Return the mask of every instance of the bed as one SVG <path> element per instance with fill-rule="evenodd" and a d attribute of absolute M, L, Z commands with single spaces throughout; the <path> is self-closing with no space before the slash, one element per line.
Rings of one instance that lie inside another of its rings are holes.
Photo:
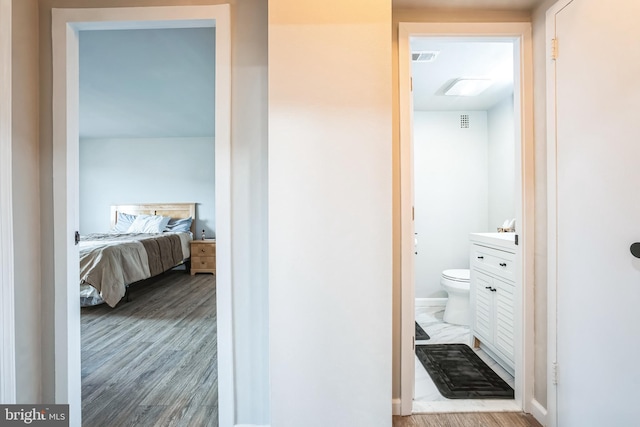
<path fill-rule="evenodd" d="M 90 234 L 80 237 L 79 249 L 80 255 L 80 300 L 83 307 L 105 303 L 114 308 L 127 293 L 128 287 L 132 284 L 163 273 L 189 260 L 190 256 L 189 246 L 195 232 L 195 203 L 176 203 L 174 204 L 157 204 L 117 205 L 111 206 L 111 227 L 108 233 Z"/>

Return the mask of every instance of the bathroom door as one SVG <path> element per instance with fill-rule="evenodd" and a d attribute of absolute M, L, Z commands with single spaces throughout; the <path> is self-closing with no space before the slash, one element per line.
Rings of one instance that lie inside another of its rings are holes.
<path fill-rule="evenodd" d="M 630 254 L 630 244 L 640 241 L 640 70 L 640 24 L 640 1 L 563 0 L 548 13 L 548 35 L 557 39 L 557 60 L 549 69 L 551 88 L 555 71 L 555 97 L 550 97 L 550 127 L 553 131 L 553 100 L 555 104 L 556 150 L 552 131 L 549 146 L 550 200 L 550 278 L 551 299 L 556 298 L 557 386 L 550 385 L 549 398 L 556 397 L 556 409 L 550 424 L 562 427 L 636 425 L 640 374 L 640 260 Z M 553 365 L 548 370 L 552 376 Z"/>

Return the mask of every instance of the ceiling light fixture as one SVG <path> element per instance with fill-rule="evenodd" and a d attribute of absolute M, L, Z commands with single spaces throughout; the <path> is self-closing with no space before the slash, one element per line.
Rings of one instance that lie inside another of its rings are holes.
<path fill-rule="evenodd" d="M 488 79 L 471 79 L 461 78 L 455 80 L 444 93 L 444 95 L 451 96 L 475 96 L 481 93 L 485 90 L 492 84 L 492 80 Z"/>

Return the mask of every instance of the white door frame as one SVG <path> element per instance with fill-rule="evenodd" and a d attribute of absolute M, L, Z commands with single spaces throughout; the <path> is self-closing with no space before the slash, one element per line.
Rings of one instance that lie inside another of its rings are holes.
<path fill-rule="evenodd" d="M 55 402 L 70 404 L 70 425 L 81 425 L 81 390 L 80 309 L 78 289 L 79 266 L 78 249 L 74 244 L 74 232 L 78 230 L 79 194 L 79 132 L 78 128 L 79 60 L 78 30 L 216 27 L 215 126 L 216 130 L 215 161 L 217 264 L 217 313 L 219 422 L 221 426 L 233 426 L 235 415 L 231 249 L 231 151 L 230 132 L 231 120 L 231 38 L 230 5 L 221 5 L 69 9 L 52 9 L 53 75 L 53 158 L 55 309 Z"/>
<path fill-rule="evenodd" d="M 547 148 L 547 284 L 547 379 L 547 426 L 552 427 L 557 426 L 558 405 L 554 371 L 557 363 L 557 274 L 558 270 L 557 259 L 557 167 L 556 110 L 556 79 L 552 40 L 556 35 L 556 29 L 555 20 L 558 13 L 574 0 L 560 0 L 546 11 L 546 30 L 545 34 L 546 46 L 545 58 L 546 64 Z"/>
<path fill-rule="evenodd" d="M 410 47 L 410 36 L 443 37 L 475 37 L 507 39 L 513 40 L 516 59 L 516 68 L 519 72 L 515 77 L 514 103 L 516 111 L 515 127 L 520 129 L 520 143 L 516 147 L 516 156 L 520 158 L 520 164 L 516 164 L 516 172 L 520 171 L 521 184 L 516 190 L 516 220 L 522 253 L 519 273 L 522 289 L 516 291 L 516 317 L 515 368 L 516 375 L 515 390 L 515 401 L 518 406 L 535 415 L 539 419 L 545 417 L 533 396 L 534 363 L 534 153 L 532 36 L 530 23 L 399 23 L 399 68 L 401 193 L 401 283 L 400 414 L 411 415 L 413 398 L 415 357 L 413 346 L 415 313 L 414 308 L 414 266 L 413 205 L 412 134 Z"/>
<path fill-rule="evenodd" d="M 9 404 L 16 402 L 15 326 L 13 222 L 12 185 L 12 33 L 12 15 L 11 0 L 0 0 L 0 267 L 0 322 L 2 326 L 0 330 L 0 403 Z"/>

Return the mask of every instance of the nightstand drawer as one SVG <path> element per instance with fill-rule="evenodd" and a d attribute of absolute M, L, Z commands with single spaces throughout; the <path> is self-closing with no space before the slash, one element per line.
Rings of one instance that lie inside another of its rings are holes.
<path fill-rule="evenodd" d="M 192 257 L 204 257 L 215 256 L 215 245 L 209 244 L 205 244 L 193 243 L 191 248 L 192 252 Z"/>
<path fill-rule="evenodd" d="M 215 270 L 216 264 L 216 257 L 202 257 L 198 256 L 192 258 L 192 269 L 201 270 Z"/>

